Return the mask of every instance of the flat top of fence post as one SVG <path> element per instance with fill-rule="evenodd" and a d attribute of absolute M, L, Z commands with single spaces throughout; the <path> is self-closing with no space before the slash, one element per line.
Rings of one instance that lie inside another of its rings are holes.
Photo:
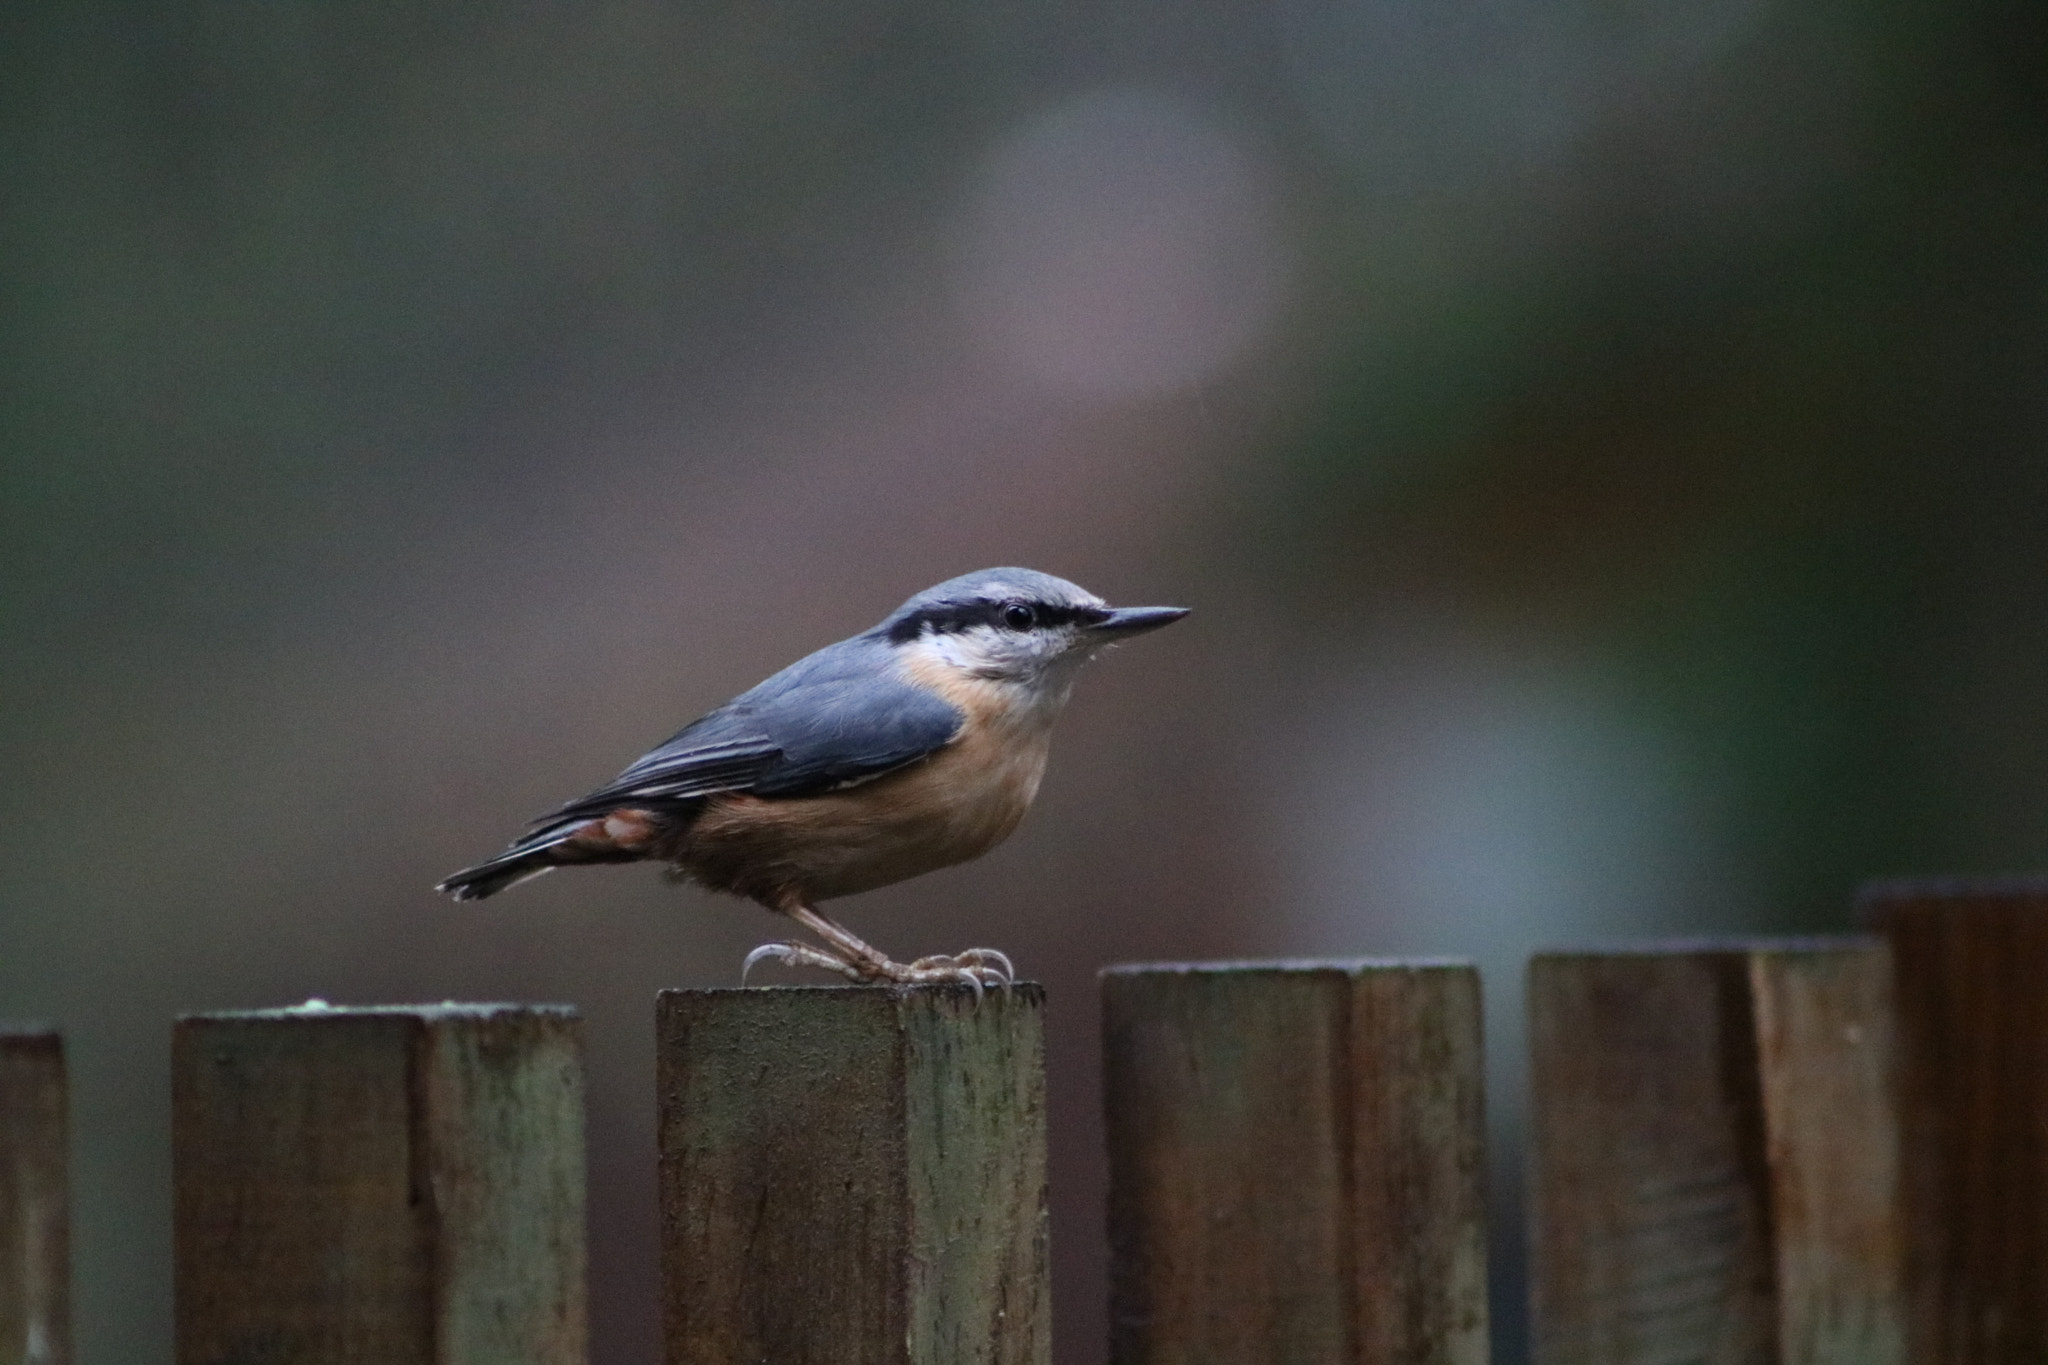
<path fill-rule="evenodd" d="M 212 1011 L 176 1015 L 177 1023 L 204 1021 L 240 1022 L 297 1019 L 359 1019 L 367 1017 L 398 1017 L 423 1019 L 428 1022 L 491 1018 L 514 1015 L 578 1018 L 578 1011 L 574 1005 L 550 1003 L 478 1002 L 444 1001 L 430 1004 L 336 1005 L 321 1001 L 310 1001 L 300 1005 L 240 1010 Z"/>
<path fill-rule="evenodd" d="M 1883 941 L 1875 935 L 1851 934 L 1845 935 L 1754 936 L 1696 937 L 1565 945 L 1541 949 L 1531 954 L 1531 961 L 1554 959 L 1607 958 L 1663 958 L 1694 955 L 1731 955 L 1821 953 L 1852 951 L 1876 947 Z"/>
<path fill-rule="evenodd" d="M 1901 1179 L 1908 1228 L 1908 1331 L 1913 1361 L 2030 1365 L 2048 1358 L 2048 1164 L 2039 1136 L 2048 1122 L 2048 1095 L 2039 1082 L 2048 1065 L 2048 999 L 2041 991 L 2042 964 L 2048 961 L 2048 877 L 1992 876 L 1893 880 L 1865 887 L 1857 900 L 1861 913 L 1893 942 L 1898 1019 Z"/>
<path fill-rule="evenodd" d="M 570 1006 L 446 1002 L 416 1005 L 310 1006 L 185 1015 L 173 1029 L 172 1069 L 175 1355 L 182 1362 L 257 1361 L 278 1365 L 341 1360 L 407 1363 L 492 1361 L 580 1365 L 585 1358 L 585 1179 L 581 1018 Z"/>
<path fill-rule="evenodd" d="M 1471 968 L 1472 960 L 1452 957 L 1356 957 L 1320 959 L 1258 959 L 1203 961 L 1171 961 L 1120 963 L 1102 967 L 1097 974 L 1100 979 L 1150 975 L 1176 975 L 1331 972 L 1349 974 L 1394 971 L 1421 971 Z"/>
<path fill-rule="evenodd" d="M 35 1365 L 67 1365 L 72 1358 L 70 1255 L 68 1087 L 62 1035 L 51 1025 L 38 1022 L 0 1021 L 0 1281 L 0 1360 Z"/>
<path fill-rule="evenodd" d="M 814 984 L 789 983 L 769 985 L 664 987 L 658 990 L 657 997 L 679 996 L 706 997 L 741 995 L 751 998 L 785 998 L 797 995 L 843 995 L 870 998 L 887 995 L 902 997 L 923 994 L 946 995 L 972 995 L 974 987 L 964 982 L 879 983 L 846 983 Z M 1043 993 L 1043 986 L 1032 979 L 1018 979 L 1009 986 L 983 986 L 983 993 L 999 996 L 1005 990 Z"/>
<path fill-rule="evenodd" d="M 1535 955 L 1530 964 L 1532 1267 L 1536 1360 L 1547 1365 L 1607 1365 L 1651 1359 L 1750 1359 L 1895 1365 L 1901 1358 L 1890 1057 L 1890 968 L 1882 939 L 1857 936 L 1669 941 Z"/>
<path fill-rule="evenodd" d="M 62 1044 L 62 1031 L 55 1024 L 39 1021 L 0 1021 L 0 1043 L 18 1045 L 23 1044 L 48 1046 Z"/>
<path fill-rule="evenodd" d="M 658 995 L 656 1035 L 665 1334 L 670 1362 L 895 1362 L 900 1365 L 1043 1365 L 1049 1354 L 1044 1156 L 1043 991 L 1035 982 L 977 992 L 965 984 L 668 989 Z"/>
<path fill-rule="evenodd" d="M 2048 874 L 2018 874 L 1881 879 L 1866 884 L 1857 892 L 1856 905 L 1866 916 L 1895 901 L 1933 901 L 1987 903 L 2048 900 Z"/>
<path fill-rule="evenodd" d="M 1110 1159 L 1111 1359 L 1116 1362 L 1342 1360 L 1360 1365 L 1476 1365 L 1486 1350 L 1480 982 L 1472 962 L 1442 957 L 1335 958 L 1117 964 L 1101 971 L 1106 1135 Z"/>

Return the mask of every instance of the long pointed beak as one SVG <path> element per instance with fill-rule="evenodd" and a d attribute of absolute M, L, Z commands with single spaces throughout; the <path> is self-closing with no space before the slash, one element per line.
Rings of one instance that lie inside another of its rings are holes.
<path fill-rule="evenodd" d="M 1111 610 L 1108 618 L 1089 627 L 1090 633 L 1099 638 L 1118 640 L 1128 638 L 1166 626 L 1188 615 L 1190 609 L 1177 607 L 1135 607 Z"/>

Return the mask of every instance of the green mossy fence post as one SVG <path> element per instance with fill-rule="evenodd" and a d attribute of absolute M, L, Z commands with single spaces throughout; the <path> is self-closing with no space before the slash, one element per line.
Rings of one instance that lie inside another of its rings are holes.
<path fill-rule="evenodd" d="M 1050 1359 L 1042 990 L 1027 983 L 977 999 L 969 988 L 810 987 L 666 991 L 659 998 L 657 1030 L 664 1325 L 668 1365 L 842 1365 L 1047 1365 Z"/>
<path fill-rule="evenodd" d="M 1871 940 L 1750 942 L 1539 956 L 1531 964 L 1528 999 L 1532 1056 L 1530 1180 L 1532 1304 L 1537 1365 L 1749 1365 L 1900 1365 L 1904 1356 L 1903 1239 L 1899 1200 L 1891 984 L 1885 951 Z"/>
<path fill-rule="evenodd" d="M 1483 1365 L 1488 1353 L 1481 1006 L 1478 976 L 1470 965 L 1431 961 L 1120 965 L 1103 973 L 1106 1114 L 1111 1172 L 1111 1356 L 1116 1365 L 1259 1365 L 1287 1360 L 1339 1365 Z"/>
<path fill-rule="evenodd" d="M 311 1008 L 190 1016 L 177 1021 L 173 1049 L 176 1358 L 180 1365 L 320 1365 L 358 1361 L 392 1365 L 581 1365 L 586 1356 L 584 1090 L 580 1020 L 566 1007 L 449 1004 L 429 1007 Z"/>
<path fill-rule="evenodd" d="M 67 1078 L 61 1036 L 49 1026 L 0 1023 L 0 1365 L 68 1365 L 72 1359 L 69 1307 L 69 1251 Z"/>

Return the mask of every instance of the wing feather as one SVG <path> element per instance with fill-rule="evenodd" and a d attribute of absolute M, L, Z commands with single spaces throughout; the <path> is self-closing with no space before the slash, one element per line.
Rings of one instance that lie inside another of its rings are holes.
<path fill-rule="evenodd" d="M 765 797 L 798 797 L 855 785 L 920 760 L 952 740 L 964 721 L 961 712 L 937 695 L 904 679 L 893 667 L 876 668 L 873 650 L 882 646 L 857 637 L 807 657 L 707 715 L 629 765 L 616 779 L 552 812 L 536 823 L 536 832 L 564 821 L 591 818 L 625 806 L 667 807 L 726 792 L 746 792 Z"/>

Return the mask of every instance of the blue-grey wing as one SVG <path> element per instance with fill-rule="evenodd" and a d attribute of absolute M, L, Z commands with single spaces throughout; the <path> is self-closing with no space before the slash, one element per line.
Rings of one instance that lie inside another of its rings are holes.
<path fill-rule="evenodd" d="M 862 667 L 862 657 L 836 658 L 826 650 L 790 670 L 782 687 L 774 679 L 737 701 L 776 743 L 781 754 L 747 789 L 764 797 L 801 796 L 865 781 L 922 759 L 947 744 L 959 733 L 965 718 L 957 708 L 930 691 L 906 681 L 889 662 L 879 668 Z"/>
<path fill-rule="evenodd" d="M 826 791 L 876 777 L 925 757 L 950 741 L 962 725 L 963 715 L 943 699 L 904 680 L 886 657 L 876 658 L 880 644 L 858 637 L 809 656 L 696 722 L 628 766 L 613 782 L 549 815 L 546 823 L 593 816 L 631 804 L 666 805 L 724 792 L 746 792 L 767 797 L 791 797 Z"/>
<path fill-rule="evenodd" d="M 665 806 L 721 792 L 747 788 L 779 758 L 779 750 L 768 737 L 731 726 L 720 713 L 714 713 L 643 756 L 611 782 L 547 815 L 541 823 L 547 825 L 599 815 L 626 806 Z"/>

